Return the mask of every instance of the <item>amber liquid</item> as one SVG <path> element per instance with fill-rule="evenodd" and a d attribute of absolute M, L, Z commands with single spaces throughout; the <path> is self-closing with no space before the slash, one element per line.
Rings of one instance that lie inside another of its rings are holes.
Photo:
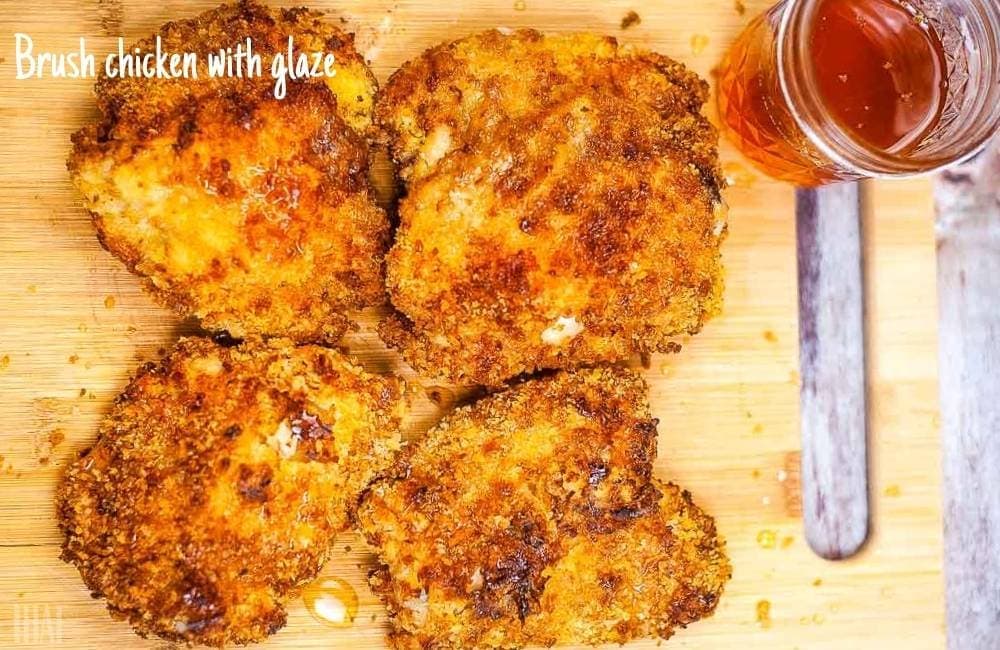
<path fill-rule="evenodd" d="M 814 22 L 808 29 L 812 70 L 819 92 L 818 99 L 840 127 L 866 148 L 901 156 L 914 149 L 939 124 L 947 95 L 946 57 L 941 39 L 917 11 L 901 0 L 820 0 Z M 793 120 L 779 86 L 773 51 L 773 27 L 764 19 L 749 28 L 728 54 L 720 72 L 720 109 L 725 129 L 746 155 L 769 174 L 804 185 L 812 185 L 849 176 L 819 154 Z"/>
<path fill-rule="evenodd" d="M 344 580 L 337 578 L 324 578 L 308 586 L 301 595 L 308 610 L 317 621 L 332 627 L 350 627 L 354 622 L 357 616 L 359 607 L 359 600 L 356 592 L 352 586 Z"/>

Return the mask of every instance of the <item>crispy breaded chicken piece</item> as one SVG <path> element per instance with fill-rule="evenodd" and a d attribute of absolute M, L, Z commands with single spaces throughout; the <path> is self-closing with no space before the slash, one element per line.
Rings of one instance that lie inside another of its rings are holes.
<path fill-rule="evenodd" d="M 102 120 L 75 133 L 68 167 L 105 247 L 142 278 L 156 297 L 184 315 L 196 315 L 208 329 L 229 331 L 233 336 L 278 335 L 301 341 L 334 342 L 350 325 L 344 311 L 384 302 L 383 255 L 388 245 L 389 221 L 369 188 L 367 140 L 376 81 L 353 46 L 353 36 L 320 20 L 319 14 L 301 9 L 273 11 L 252 2 L 220 6 L 193 19 L 169 23 L 160 30 L 163 51 L 198 53 L 199 78 L 147 79 L 101 77 L 95 88 Z M 295 37 L 296 52 L 330 52 L 336 56 L 336 77 L 290 81 L 284 100 L 275 99 L 270 71 L 274 54 L 286 52 L 288 36 Z M 209 77 L 206 65 L 208 53 L 243 43 L 248 36 L 262 60 L 261 74 L 253 78 Z M 152 38 L 139 43 L 144 52 L 154 48 Z"/>
<path fill-rule="evenodd" d="M 544 35 L 534 30 L 501 31 L 491 30 L 432 48 L 396 71 L 379 94 L 375 109 L 376 118 L 405 180 L 415 180 L 429 173 L 445 155 L 506 121 L 520 119 L 545 110 L 586 88 L 593 88 L 635 104 L 647 106 L 669 121 L 684 117 L 705 121 L 698 113 L 708 97 L 708 85 L 681 64 L 659 54 L 619 44 L 614 38 L 585 33 Z M 714 164 L 716 133 L 705 125 L 704 141 L 691 141 L 688 146 L 702 148 L 709 159 L 708 172 Z"/>
<path fill-rule="evenodd" d="M 335 351 L 313 346 L 295 347 L 286 340 L 223 347 L 204 338 L 184 338 L 160 363 L 144 366 L 117 400 L 102 425 L 97 443 L 69 467 L 57 493 L 58 520 L 64 536 L 63 559 L 76 565 L 93 595 L 105 597 L 112 616 L 127 619 L 139 634 L 217 646 L 261 640 L 285 625 L 284 603 L 321 570 L 336 534 L 346 527 L 364 487 L 377 472 L 386 468 L 400 444 L 399 424 L 405 401 L 403 383 L 396 378 L 371 375 Z"/>
<path fill-rule="evenodd" d="M 395 157 L 409 183 L 400 208 L 400 227 L 387 259 L 387 284 L 395 312 L 381 325 L 380 334 L 419 372 L 463 383 L 499 384 L 508 378 L 542 368 L 563 368 L 624 359 L 635 353 L 675 350 L 677 334 L 696 333 L 721 306 L 722 274 L 719 246 L 727 231 L 714 129 L 698 111 L 708 92 L 705 83 L 665 57 L 618 46 L 613 40 L 584 35 L 542 36 L 534 32 L 487 33 L 431 50 L 393 75 L 377 102 L 376 118 L 388 133 Z"/>
<path fill-rule="evenodd" d="M 449 414 L 418 443 L 405 449 L 394 469 L 374 481 L 358 507 L 358 523 L 382 564 L 371 576 L 372 587 L 387 603 L 392 625 L 390 644 L 397 648 L 513 648 L 536 644 L 624 642 L 642 636 L 669 637 L 675 629 L 712 613 L 731 571 L 712 519 L 695 506 L 687 493 L 650 476 L 656 449 L 656 421 L 649 416 L 643 380 L 627 370 L 608 368 L 568 372 L 529 381 Z"/>

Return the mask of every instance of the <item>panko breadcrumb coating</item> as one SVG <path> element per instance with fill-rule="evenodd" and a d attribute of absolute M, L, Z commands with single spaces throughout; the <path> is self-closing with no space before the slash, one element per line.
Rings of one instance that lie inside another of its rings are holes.
<path fill-rule="evenodd" d="M 160 363 L 144 366 L 117 400 L 102 425 L 97 443 L 69 467 L 57 493 L 58 516 L 64 537 L 63 559 L 76 565 L 92 594 L 105 598 L 112 616 L 128 620 L 139 634 L 217 646 L 258 641 L 282 627 L 286 617 L 283 604 L 322 569 L 335 535 L 346 527 L 364 487 L 377 472 L 386 468 L 400 445 L 399 424 L 406 397 L 400 379 L 371 375 L 335 351 L 313 346 L 294 347 L 288 340 L 224 347 L 202 338 L 183 339 Z"/>
<path fill-rule="evenodd" d="M 701 150 L 711 173 L 715 155 L 716 135 L 699 112 L 708 97 L 708 85 L 681 64 L 659 54 L 620 44 L 615 38 L 586 33 L 544 35 L 534 30 L 501 31 L 492 30 L 431 48 L 396 71 L 379 94 L 375 109 L 377 125 L 382 129 L 404 179 L 413 180 L 429 173 L 445 155 L 507 121 L 531 116 L 589 88 L 653 109 L 667 122 L 686 119 L 698 121 L 706 131 L 702 142 L 692 139 L 684 144 Z"/>
<path fill-rule="evenodd" d="M 95 89 L 102 120 L 75 133 L 68 168 L 93 218 L 101 243 L 140 277 L 157 298 L 184 315 L 196 315 L 209 330 L 226 330 L 234 336 L 261 335 L 285 336 L 301 342 L 334 342 L 349 328 L 345 311 L 384 302 L 383 255 L 388 245 L 389 221 L 369 188 L 367 131 L 370 127 L 376 81 L 354 48 L 353 36 L 321 20 L 320 14 L 302 9 L 272 10 L 252 2 L 224 5 L 190 20 L 168 23 L 159 30 L 164 52 L 197 52 L 199 78 L 147 79 L 101 77 Z M 274 98 L 270 64 L 275 54 L 286 52 L 289 35 L 295 38 L 296 52 L 329 52 L 336 56 L 336 76 L 289 81 L 285 99 Z M 207 53 L 242 44 L 248 36 L 262 60 L 260 77 L 208 77 Z M 152 37 L 139 43 L 144 52 L 154 50 Z"/>
<path fill-rule="evenodd" d="M 460 383 L 500 384 L 508 378 L 543 368 L 564 368 L 620 360 L 637 353 L 676 350 L 676 335 L 696 333 L 721 308 L 722 274 L 719 247 L 727 229 L 716 146 L 717 132 L 699 112 L 707 96 L 707 85 L 681 65 L 659 55 L 618 45 L 613 39 L 582 34 L 546 36 L 528 30 L 506 35 L 493 31 L 434 48 L 393 75 L 376 102 L 376 115 L 409 187 L 400 207 L 400 227 L 387 259 L 387 284 L 395 313 L 382 324 L 379 334 L 419 372 Z"/>
<path fill-rule="evenodd" d="M 656 447 L 656 422 L 649 415 L 643 380 L 625 369 L 608 368 L 569 372 L 529 381 L 449 414 L 418 443 L 405 449 L 394 468 L 373 482 L 358 507 L 358 523 L 382 564 L 371 576 L 372 587 L 385 600 L 391 616 L 390 644 L 397 648 L 514 648 L 529 645 L 622 643 L 641 636 L 671 637 L 672 631 L 712 613 L 731 571 L 712 519 L 691 502 L 690 495 L 651 476 Z"/>

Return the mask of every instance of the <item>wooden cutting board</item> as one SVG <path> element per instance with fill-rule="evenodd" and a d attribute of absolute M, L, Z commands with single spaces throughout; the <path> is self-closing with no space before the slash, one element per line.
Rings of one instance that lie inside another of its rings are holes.
<path fill-rule="evenodd" d="M 715 616 L 675 635 L 672 648 L 941 648 L 944 644 L 942 591 L 934 234 L 929 180 L 872 185 L 868 189 L 867 253 L 872 464 L 873 536 L 863 553 L 847 562 L 831 563 L 815 558 L 803 540 L 800 520 L 796 285 L 792 189 L 763 179 L 725 144 L 721 151 L 730 177 L 731 234 L 723 249 L 728 272 L 725 312 L 674 356 L 653 356 L 645 369 L 654 413 L 660 420 L 658 473 L 689 488 L 702 506 L 716 516 L 732 557 L 734 576 Z M 88 595 L 74 568 L 62 563 L 51 497 L 61 470 L 77 451 L 93 441 L 98 422 L 137 365 L 195 327 L 153 303 L 126 270 L 100 248 L 64 170 L 70 134 L 95 116 L 89 80 L 14 80 L 14 32 L 28 32 L 39 49 L 71 50 L 82 35 L 101 56 L 113 47 L 118 34 L 136 40 L 167 20 L 193 16 L 214 2 L 89 0 L 52 0 L 42 3 L 0 3 L 0 365 L 0 647 L 165 648 L 169 643 L 141 640 Z M 663 0 L 646 7 L 624 1 L 549 0 L 452 2 L 316 1 L 313 6 L 347 18 L 380 79 L 430 45 L 494 26 L 597 31 L 674 56 L 707 77 L 728 43 L 767 0 Z M 323 575 L 346 579 L 360 596 L 360 612 L 352 626 L 337 630 L 314 619 L 299 599 L 290 604 L 288 626 L 266 643 L 270 647 L 381 648 L 386 616 L 363 579 L 372 560 L 356 536 L 344 535 Z M 369 368 L 397 369 L 398 357 L 380 347 L 369 316 L 349 345 Z M 440 412 L 429 399 L 420 404 L 415 429 L 430 426 Z M 634 8 L 642 22 L 623 31 L 622 18 Z M 656 641 L 642 641 L 628 647 L 653 647 Z"/>

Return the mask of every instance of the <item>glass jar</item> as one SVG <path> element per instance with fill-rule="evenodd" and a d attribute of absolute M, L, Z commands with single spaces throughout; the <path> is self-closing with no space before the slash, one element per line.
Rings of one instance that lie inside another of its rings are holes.
<path fill-rule="evenodd" d="M 718 101 L 723 130 L 748 158 L 769 175 L 807 187 L 868 177 L 898 177 L 925 173 L 967 159 L 981 150 L 1000 126 L 1000 3 L 995 0 L 890 0 L 911 14 L 914 20 L 936 34 L 943 54 L 941 111 L 936 123 L 911 146 L 901 152 L 872 145 L 838 120 L 824 96 L 812 46 L 821 5 L 828 1 L 862 3 L 866 0 L 785 0 L 754 20 L 731 47 L 720 68 Z M 851 92 L 850 84 L 845 83 L 845 92 Z"/>

